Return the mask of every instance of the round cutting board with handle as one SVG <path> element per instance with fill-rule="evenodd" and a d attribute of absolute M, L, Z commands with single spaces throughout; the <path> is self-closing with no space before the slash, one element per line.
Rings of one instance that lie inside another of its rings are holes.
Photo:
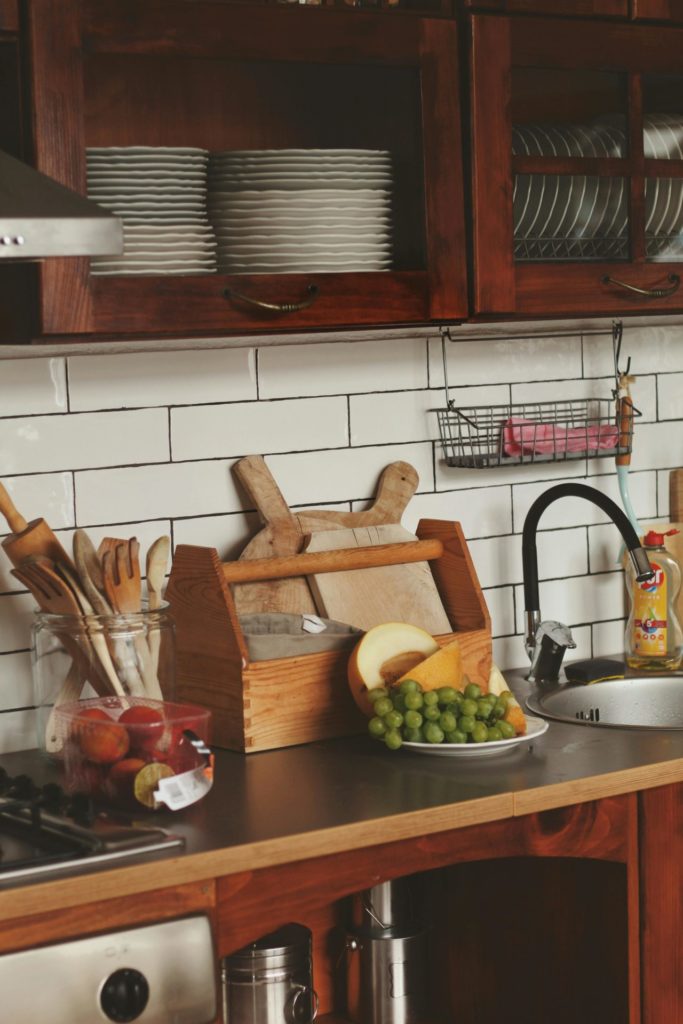
<path fill-rule="evenodd" d="M 262 456 L 252 455 L 238 461 L 232 468 L 265 523 L 264 528 L 248 542 L 239 560 L 275 557 L 299 553 L 303 547 L 305 536 L 317 531 L 399 523 L 407 505 L 417 488 L 419 478 L 415 469 L 405 462 L 397 461 L 387 466 L 382 472 L 373 504 L 370 508 L 359 512 L 350 512 L 313 509 L 292 513 L 288 506 Z M 240 615 L 258 612 L 292 612 L 319 614 L 308 583 L 304 577 L 293 577 L 288 579 L 233 585 L 233 593 L 237 610 Z"/>

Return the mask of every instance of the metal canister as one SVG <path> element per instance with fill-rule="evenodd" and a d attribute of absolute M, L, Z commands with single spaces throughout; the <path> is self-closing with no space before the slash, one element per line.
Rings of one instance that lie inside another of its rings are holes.
<path fill-rule="evenodd" d="M 224 959 L 222 963 L 223 1009 L 225 1024 L 311 1024 L 317 1015 L 318 998 L 313 987 L 312 964 L 312 943 L 310 930 L 298 924 L 292 924 L 267 935 Z"/>
<path fill-rule="evenodd" d="M 351 926 L 346 934 L 346 981 L 347 1015 L 354 1024 L 425 1024 L 429 1019 L 427 964 L 427 932 L 418 922 L 417 901 L 414 878 L 405 878 L 380 884 L 353 897 L 351 907 Z"/>

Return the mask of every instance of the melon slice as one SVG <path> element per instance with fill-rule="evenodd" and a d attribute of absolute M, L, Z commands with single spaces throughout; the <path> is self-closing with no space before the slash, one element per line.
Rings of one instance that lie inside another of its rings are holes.
<path fill-rule="evenodd" d="M 504 718 L 515 730 L 516 735 L 525 735 L 527 730 L 527 725 L 525 716 L 522 708 L 514 696 L 508 698 L 508 709 Z M 506 681 L 497 666 L 492 665 L 488 683 L 489 692 L 497 696 L 504 692 L 510 692 L 509 688 Z"/>
<path fill-rule="evenodd" d="M 396 622 L 389 622 L 373 627 L 365 633 L 352 652 L 348 664 L 348 681 L 354 700 L 362 711 L 369 716 L 373 714 L 372 705 L 367 696 L 368 690 L 383 686 L 390 687 L 414 666 L 422 662 L 439 649 L 437 643 L 429 633 L 411 624 Z"/>
<path fill-rule="evenodd" d="M 410 678 L 418 682 L 424 691 L 437 689 L 445 686 L 449 686 L 459 690 L 463 690 L 463 677 L 461 649 L 457 639 L 451 642 L 406 672 L 399 680 Z"/>

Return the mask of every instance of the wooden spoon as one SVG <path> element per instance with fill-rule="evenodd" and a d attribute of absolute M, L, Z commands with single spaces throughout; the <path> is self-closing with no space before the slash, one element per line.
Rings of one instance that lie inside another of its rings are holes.
<path fill-rule="evenodd" d="M 85 683 L 85 679 L 77 663 L 73 662 L 56 697 L 46 724 L 45 733 L 45 748 L 48 753 L 58 753 L 63 747 L 64 737 L 59 735 L 56 728 L 56 709 L 65 704 L 78 700 Z"/>

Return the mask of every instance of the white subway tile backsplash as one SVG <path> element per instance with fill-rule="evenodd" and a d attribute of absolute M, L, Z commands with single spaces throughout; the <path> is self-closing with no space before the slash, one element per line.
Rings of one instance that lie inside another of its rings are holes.
<path fill-rule="evenodd" d="M 327 502 L 356 501 L 373 498 L 381 472 L 389 463 L 400 460 L 408 462 L 417 470 L 419 478 L 419 490 L 433 491 L 432 446 L 426 442 L 421 444 L 339 449 L 314 453 L 275 455 L 268 460 L 268 464 L 289 506 Z"/>
<path fill-rule="evenodd" d="M 543 581 L 539 585 L 540 608 L 544 619 L 557 620 L 570 626 L 579 625 L 590 625 L 595 622 L 613 619 L 623 614 L 623 574 L 618 571 L 589 576 Z M 525 628 L 523 591 L 519 587 L 516 592 L 516 619 L 517 631 L 521 632 Z"/>
<path fill-rule="evenodd" d="M 539 529 L 548 529 L 567 526 L 588 525 L 607 521 L 608 517 L 595 505 L 586 499 L 572 496 L 564 496 L 551 503 L 544 511 L 539 522 Z M 629 491 L 636 513 L 640 516 L 653 515 L 656 507 L 656 479 L 654 473 L 636 473 L 628 475 Z M 521 530 L 526 516 L 532 503 L 547 489 L 545 484 L 520 484 L 513 487 L 513 507 L 514 527 L 516 531 Z M 577 483 L 586 483 L 605 494 L 621 507 L 620 492 L 615 474 L 608 476 L 603 475 L 584 481 L 578 480 Z"/>
<path fill-rule="evenodd" d="M 505 384 L 517 382 L 565 380 L 582 377 L 581 341 L 580 337 L 528 338 L 446 342 L 448 382 L 451 388 L 467 385 L 481 385 L 484 380 L 490 384 Z M 436 339 L 429 342 L 430 387 L 444 386 L 444 380 L 441 341 Z"/>
<path fill-rule="evenodd" d="M 385 340 L 276 347 L 74 357 L 4 362 L 0 371 L 0 476 L 21 513 L 29 520 L 44 516 L 69 551 L 75 525 L 85 527 L 96 546 L 103 536 L 139 537 L 143 557 L 155 537 L 171 532 L 174 542 L 215 547 L 223 560 L 236 558 L 262 524 L 231 471 L 237 456 L 262 453 L 291 508 L 366 509 L 374 497 L 381 472 L 390 463 L 402 459 L 416 468 L 420 483 L 403 516 L 403 525 L 414 532 L 421 517 L 461 522 L 492 617 L 495 659 L 501 668 L 526 667 L 520 533 L 530 505 L 548 487 L 563 481 L 589 482 L 621 504 L 613 458 L 503 466 L 484 470 L 451 468 L 445 465 L 433 408 L 445 407 L 440 341 Z M 565 497 L 544 511 L 537 536 L 541 608 L 544 616 L 570 623 L 577 644 L 572 659 L 621 651 L 625 609 L 623 575 L 616 564 L 622 538 L 614 526 L 590 502 Z M 447 344 L 450 396 L 458 408 L 611 394 L 613 369 L 611 331 L 599 335 L 457 342 Z M 621 363 L 632 357 L 633 401 L 644 415 L 636 420 L 629 491 L 641 524 L 668 518 L 669 469 L 683 464 L 683 352 L 681 328 L 631 329 L 626 325 Z M 32 689 L 29 651 L 34 602 L 9 573 L 9 561 L 0 553 L 0 752 L 35 745 Z"/>
<path fill-rule="evenodd" d="M 356 343 L 327 343 L 312 345 L 272 347 L 259 350 L 259 397 L 264 398 L 295 397 L 358 393 L 402 389 L 422 389 L 428 386 L 425 352 L 426 341 L 420 340 L 382 340 Z"/>
<path fill-rule="evenodd" d="M 72 472 L 42 474 L 34 476 L 3 477 L 2 482 L 19 513 L 28 521 L 44 518 L 54 530 L 67 526 L 72 526 L 75 520 Z M 10 533 L 9 527 L 3 519 L 0 523 L 0 535 Z"/>
<path fill-rule="evenodd" d="M 292 452 L 348 446 L 348 413 L 346 396 L 293 400 L 269 401 L 175 408 L 171 410 L 171 434 L 172 456 L 175 461 L 221 457 L 232 457 L 254 453 Z"/>
<path fill-rule="evenodd" d="M 675 373 L 671 374 L 661 374 L 657 381 L 658 407 L 660 420 L 678 420 L 683 419 L 683 373 Z"/>
<path fill-rule="evenodd" d="M 539 532 L 537 536 L 537 554 L 539 579 L 548 579 L 584 575 L 588 570 L 587 534 L 584 528 Z M 468 544 L 482 587 L 519 583 L 523 581 L 522 562 L 522 537 L 518 534 L 512 536 L 496 537 L 479 540 L 471 540 Z"/>
<path fill-rule="evenodd" d="M 468 540 L 475 537 L 509 533 L 511 529 L 510 496 L 510 489 L 503 487 L 489 487 L 462 491 L 418 494 L 410 501 L 402 524 L 414 532 L 420 518 L 432 518 L 456 521 L 461 523 L 465 536 Z"/>
<path fill-rule="evenodd" d="M 422 391 L 406 391 L 350 396 L 351 445 L 378 444 L 401 441 L 431 440 L 439 438 L 439 429 L 435 410 L 445 406 L 445 398 L 441 388 Z M 463 407 L 504 403 L 508 401 L 508 386 L 490 387 L 452 389 L 451 395 L 454 401 Z"/>
<path fill-rule="evenodd" d="M 11 361 L 4 360 L 0 365 L 0 417 L 67 412 L 67 394 L 65 360 L 61 358 L 51 359 L 31 359 Z"/>
<path fill-rule="evenodd" d="M 515 618 L 514 591 L 512 587 L 498 587 L 491 589 L 484 589 L 484 596 L 491 618 L 492 636 L 504 636 L 515 632 Z"/>
<path fill-rule="evenodd" d="M 0 474 L 48 472 L 57 469 L 79 469 L 85 467 L 160 462 L 169 459 L 168 420 L 166 411 L 162 409 L 129 412 L 65 415 L 58 416 L 0 419 Z"/>
<path fill-rule="evenodd" d="M 240 498 L 230 471 L 231 461 L 216 460 L 198 462 L 155 465 L 75 473 L 76 505 L 79 523 L 92 525 L 127 522 L 134 518 L 165 520 L 169 518 L 197 516 L 211 512 L 222 513 L 241 510 Z"/>
<path fill-rule="evenodd" d="M 68 362 L 70 407 L 74 411 L 181 405 L 248 400 L 257 398 L 255 352 L 251 349 L 217 349 L 209 350 L 158 353 L 154 352 L 80 357 L 71 357 Z"/>

